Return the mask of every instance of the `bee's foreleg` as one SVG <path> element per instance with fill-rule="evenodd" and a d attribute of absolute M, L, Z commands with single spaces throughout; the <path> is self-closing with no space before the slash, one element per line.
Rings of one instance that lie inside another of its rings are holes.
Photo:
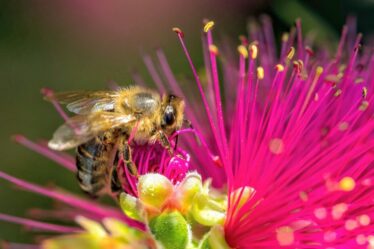
<path fill-rule="evenodd" d="M 171 157 L 173 155 L 173 151 L 172 151 L 170 143 L 165 133 L 161 130 L 160 129 L 157 133 L 157 139 L 160 143 L 168 152 Z"/>

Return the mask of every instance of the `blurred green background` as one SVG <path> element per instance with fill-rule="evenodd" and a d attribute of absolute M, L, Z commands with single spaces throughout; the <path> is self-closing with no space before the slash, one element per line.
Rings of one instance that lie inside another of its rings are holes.
<path fill-rule="evenodd" d="M 235 1 L 219 0 L 188 1 L 172 0 L 147 1 L 113 0 L 104 1 L 96 0 L 8 0 L 0 0 L 0 7 L 0 146 L 1 155 L 0 170 L 30 181 L 42 184 L 54 184 L 80 193 L 74 177 L 67 171 L 39 155 L 11 142 L 10 138 L 12 134 L 22 133 L 33 139 L 48 139 L 56 128 L 62 121 L 51 106 L 42 100 L 39 89 L 46 86 L 58 90 L 97 89 L 105 88 L 108 81 L 115 81 L 121 84 L 131 83 L 131 70 L 137 68 L 147 81 L 151 81 L 140 58 L 143 53 L 152 53 L 157 46 L 163 48 L 177 76 L 189 75 L 189 71 L 175 34 L 170 30 L 174 26 L 181 27 L 185 33 L 187 42 L 197 65 L 202 65 L 200 32 L 203 18 L 216 20 L 216 35 L 227 35 L 234 38 L 245 33 L 247 19 L 265 13 L 272 17 L 277 38 L 291 26 L 296 17 L 301 17 L 303 22 L 303 31 L 315 30 L 320 41 L 327 38 L 337 39 L 348 14 L 355 15 L 358 19 L 358 30 L 367 35 L 372 34 L 374 27 L 374 0 L 323 0 L 305 1 L 287 0 L 271 1 L 239 0 Z M 30 207 L 49 208 L 53 203 L 49 199 L 15 189 L 7 182 L 0 180 L 0 212 L 24 217 Z M 31 242 L 32 234 L 19 226 L 0 221 L 0 239 L 19 242 Z"/>

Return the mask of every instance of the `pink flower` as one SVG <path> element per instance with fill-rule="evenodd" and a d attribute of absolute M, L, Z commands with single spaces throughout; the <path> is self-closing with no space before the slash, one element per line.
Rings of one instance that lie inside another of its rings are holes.
<path fill-rule="evenodd" d="M 300 20 L 296 20 L 296 28 L 283 35 L 280 53 L 276 53 L 271 24 L 269 18 L 262 18 L 262 25 L 252 25 L 249 37 L 242 38 L 236 54 L 225 44 L 215 45 L 212 34 L 213 22 L 205 22 L 203 37 L 205 74 L 200 74 L 194 64 L 186 46 L 183 32 L 178 28 L 174 28 L 194 77 L 197 88 L 195 92 L 192 85 L 184 86 L 178 83 L 162 51 L 157 51 L 158 66 L 147 56 L 145 62 L 158 89 L 162 92 L 169 90 L 186 100 L 186 115 L 195 127 L 179 130 L 170 140 L 174 142 L 175 136 L 179 135 L 180 142 L 176 156 L 170 157 L 159 146 L 136 147 L 134 154 L 141 176 L 152 171 L 168 177 L 177 189 L 189 170 L 195 170 L 206 179 L 211 178 L 213 187 L 226 196 L 225 201 L 217 202 L 225 206 L 223 229 L 225 246 L 238 248 L 374 248 L 374 121 L 373 117 L 374 57 L 371 47 L 361 47 L 361 35 L 353 34 L 354 24 L 351 19 L 342 30 L 342 35 L 336 52 L 333 56 L 324 48 L 311 49 L 314 45 L 310 39 L 303 39 Z M 144 231 L 144 224 L 127 218 L 120 210 L 55 189 L 46 188 L 0 173 L 1 177 L 27 190 L 51 197 L 68 205 L 50 214 L 56 216 L 62 213 L 64 220 L 83 216 L 100 223 L 109 217 Z M 21 136 L 16 136 L 16 141 L 44 155 L 71 170 L 76 168 L 71 157 L 48 149 L 42 144 L 34 143 Z M 80 228 L 73 226 L 59 226 L 0 214 L 1 219 L 59 233 L 73 233 Z M 137 197 L 137 179 L 131 179 L 124 169 L 122 176 L 130 183 L 122 188 L 127 194 Z M 89 231 L 92 226 L 85 227 L 86 221 L 80 218 L 77 222 Z M 144 84 L 137 74 L 135 78 L 137 84 Z M 135 236 L 134 241 L 145 239 Z M 54 103 L 58 110 L 62 113 L 58 104 Z"/>

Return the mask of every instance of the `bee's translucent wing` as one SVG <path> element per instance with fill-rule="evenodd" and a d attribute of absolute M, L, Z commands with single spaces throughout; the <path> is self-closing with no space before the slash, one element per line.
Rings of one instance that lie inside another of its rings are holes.
<path fill-rule="evenodd" d="M 88 141 L 101 133 L 128 123 L 135 120 L 135 117 L 132 115 L 126 115 L 118 113 L 110 112 L 95 112 L 88 115 L 78 115 L 71 118 L 64 124 L 57 129 L 52 138 L 47 145 L 52 149 L 57 150 L 64 150 L 73 148 Z"/>
<path fill-rule="evenodd" d="M 63 104 L 66 104 L 68 110 L 74 113 L 83 115 L 88 114 L 92 112 L 103 111 L 109 111 L 114 109 L 115 99 L 119 94 L 115 91 L 75 91 L 71 92 L 54 93 L 52 98 L 45 98 L 48 100 L 54 99 Z"/>

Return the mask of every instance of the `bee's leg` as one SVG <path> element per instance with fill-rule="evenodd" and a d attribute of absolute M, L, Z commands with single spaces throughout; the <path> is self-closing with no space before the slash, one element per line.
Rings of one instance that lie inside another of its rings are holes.
<path fill-rule="evenodd" d="M 132 156 L 131 149 L 127 141 L 124 142 L 123 153 L 124 161 L 126 165 L 127 168 L 132 175 L 137 177 L 139 176 L 138 173 L 137 168 L 135 164 L 132 159 Z"/>
<path fill-rule="evenodd" d="M 118 176 L 117 170 L 117 166 L 115 164 L 111 172 L 111 178 L 110 176 L 111 181 L 110 184 L 111 188 L 111 192 L 115 194 L 119 193 L 122 189 L 122 185 L 120 180 Z"/>
<path fill-rule="evenodd" d="M 135 164 L 132 159 L 132 156 L 131 149 L 128 142 L 128 137 L 126 136 L 122 137 L 121 137 L 118 142 L 118 147 L 117 160 L 120 160 L 118 159 L 123 158 L 123 160 L 127 169 L 128 169 L 131 175 L 138 177 L 138 173 L 137 168 Z"/>
<path fill-rule="evenodd" d="M 171 148 L 170 143 L 165 133 L 161 130 L 160 129 L 157 133 L 157 139 L 160 143 L 168 152 L 171 157 L 173 154 L 173 152 Z"/>

